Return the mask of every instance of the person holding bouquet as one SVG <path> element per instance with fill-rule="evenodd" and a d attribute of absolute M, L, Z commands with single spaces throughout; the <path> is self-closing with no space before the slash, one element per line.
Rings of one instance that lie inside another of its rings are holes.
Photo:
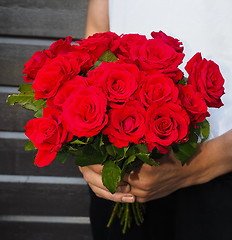
<path fill-rule="evenodd" d="M 232 197 L 232 96 L 232 50 L 231 46 L 232 38 L 232 18 L 230 12 L 232 4 L 229 0 L 224 0 L 220 2 L 207 0 L 185 1 L 181 0 L 173 1 L 167 0 L 163 1 L 115 0 L 89 0 L 89 7 L 86 32 L 86 37 L 97 32 L 113 31 L 119 34 L 132 32 L 147 35 L 151 32 L 161 30 L 168 34 L 176 37 L 182 41 L 186 47 L 184 51 L 186 61 L 191 58 L 193 52 L 201 51 L 203 55 L 216 61 L 220 66 L 225 82 L 225 93 L 222 98 L 224 106 L 220 103 L 220 108 L 211 110 L 209 120 L 211 128 L 209 140 L 198 146 L 197 153 L 182 167 L 180 161 L 175 157 L 171 148 L 161 160 L 158 167 L 144 164 L 125 176 L 123 183 L 119 184 L 116 194 L 112 194 L 103 186 L 101 174 L 102 165 L 95 165 L 79 168 L 91 189 L 91 210 L 90 214 L 94 239 L 176 239 L 180 240 L 189 239 L 217 239 L 230 240 L 232 235 L 232 209 L 231 205 Z M 119 223 L 114 222 L 112 228 L 108 229 L 105 226 L 112 211 L 113 202 L 126 202 L 130 203 L 136 201 L 147 205 L 144 223 L 139 227 L 132 227 L 125 235 L 121 234 Z M 154 32 L 152 37 L 156 37 Z"/>

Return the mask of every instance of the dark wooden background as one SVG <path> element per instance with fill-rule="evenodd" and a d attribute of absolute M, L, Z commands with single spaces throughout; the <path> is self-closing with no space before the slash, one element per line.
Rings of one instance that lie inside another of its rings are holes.
<path fill-rule="evenodd" d="M 47 48 L 54 41 L 60 38 L 64 38 L 69 35 L 76 39 L 84 38 L 85 26 L 88 2 L 87 0 L 18 0 L 0 0 L 0 240 L 7 240 L 44 240 L 48 239 L 65 240 L 83 240 L 92 239 L 90 231 L 88 207 L 89 203 L 88 188 L 72 159 L 64 165 L 54 161 L 50 166 L 43 168 L 34 167 L 33 162 L 34 152 L 24 152 L 24 145 L 27 140 L 24 134 L 24 127 L 27 121 L 32 117 L 33 113 L 16 106 L 12 107 L 6 103 L 6 99 L 9 94 L 17 92 L 18 87 L 23 81 L 22 72 L 24 63 L 29 60 L 35 51 Z"/>

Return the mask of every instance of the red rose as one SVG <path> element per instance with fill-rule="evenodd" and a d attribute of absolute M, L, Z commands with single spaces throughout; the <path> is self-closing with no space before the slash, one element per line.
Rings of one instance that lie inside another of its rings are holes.
<path fill-rule="evenodd" d="M 28 83 L 34 80 L 36 76 L 38 71 L 42 68 L 46 61 L 47 57 L 43 52 L 39 51 L 35 52 L 29 61 L 24 65 L 24 69 L 23 73 L 26 74 L 24 77 L 25 82 Z"/>
<path fill-rule="evenodd" d="M 140 76 L 139 70 L 135 65 L 124 63 L 119 61 L 115 63 L 113 62 L 108 63 L 104 62 L 97 68 L 94 70 L 89 72 L 88 76 L 92 82 L 92 84 L 102 88 L 106 95 L 110 106 L 116 107 L 115 103 L 116 104 L 123 104 L 130 100 L 130 99 L 137 89 L 139 84 Z"/>
<path fill-rule="evenodd" d="M 75 74 L 79 74 L 80 72 L 87 73 L 88 70 L 93 66 L 96 59 L 91 57 L 87 50 L 85 49 L 83 49 L 76 45 L 71 46 L 73 47 L 73 51 L 68 53 L 65 55 L 65 59 L 67 59 L 71 65 L 75 73 Z"/>
<path fill-rule="evenodd" d="M 121 39 L 119 47 L 119 58 L 125 60 L 123 61 L 130 62 L 130 61 L 134 62 L 138 59 L 139 53 L 139 49 L 147 40 L 145 36 L 144 35 L 134 34 L 126 34 L 122 36 Z"/>
<path fill-rule="evenodd" d="M 93 86 L 89 87 L 85 87 L 81 88 L 73 94 L 67 99 L 63 105 L 63 119 L 65 127 L 73 134 L 79 137 L 91 137 L 97 135 L 101 130 L 108 122 L 108 117 L 106 113 L 107 101 L 106 97 L 102 90 L 96 87 Z"/>
<path fill-rule="evenodd" d="M 180 45 L 183 45 L 182 42 L 181 42 L 177 39 L 167 35 L 163 32 L 162 31 L 156 32 L 153 31 L 151 34 L 151 36 L 155 39 L 160 39 L 170 46 L 174 48 L 176 52 L 182 53 L 184 48 Z"/>
<path fill-rule="evenodd" d="M 48 107 L 43 109 L 43 117 L 41 118 L 30 119 L 25 127 L 26 132 L 25 133 L 28 138 L 33 142 L 35 146 L 38 150 L 35 160 L 35 164 L 39 167 L 48 166 L 54 159 L 56 157 L 57 151 L 59 151 L 63 143 L 70 141 L 72 139 L 72 135 L 68 136 L 68 132 L 62 127 L 61 122 L 59 118 L 59 113 L 55 110 Z"/>
<path fill-rule="evenodd" d="M 204 121 L 206 117 L 209 117 L 210 115 L 207 110 L 207 106 L 206 103 L 199 92 L 197 92 L 193 89 L 192 85 L 183 85 L 185 86 L 179 85 L 180 95 L 180 99 L 182 103 L 182 105 L 186 110 L 190 118 L 191 124 L 195 124 Z"/>
<path fill-rule="evenodd" d="M 141 79 L 141 89 L 139 93 L 139 96 L 142 103 L 147 107 L 148 107 L 154 103 L 161 104 L 172 101 L 173 102 L 177 102 L 179 93 L 178 89 L 173 82 L 173 80 L 162 74 L 157 72 L 157 73 L 150 74 Z"/>
<path fill-rule="evenodd" d="M 86 39 L 84 39 L 80 41 L 76 41 L 80 46 L 80 48 L 87 50 L 93 59 L 97 60 L 107 49 L 109 49 L 113 52 L 116 51 L 120 43 L 120 37 L 116 34 L 112 32 L 105 32 L 103 33 L 97 33 L 91 36 L 90 36 Z"/>
<path fill-rule="evenodd" d="M 69 79 L 72 69 L 70 64 L 64 57 L 60 56 L 58 57 L 48 61 L 47 62 L 39 71 L 32 85 L 32 87 L 35 91 L 35 98 L 36 100 L 44 98 L 49 98 L 53 97 L 56 93 L 61 84 L 65 81 Z"/>
<path fill-rule="evenodd" d="M 71 47 L 72 37 L 69 36 L 64 39 L 66 40 L 60 39 L 56 41 L 57 42 L 52 43 L 49 49 L 50 50 L 45 50 L 46 55 L 50 58 L 54 58 L 58 56 L 59 55 L 64 55 L 71 51 L 72 51 L 72 45 Z"/>
<path fill-rule="evenodd" d="M 52 107 L 60 111 L 62 111 L 62 108 L 64 103 L 70 95 L 71 95 L 75 92 L 80 88 L 85 87 L 88 85 L 87 79 L 88 78 L 77 75 L 72 79 L 68 81 L 65 82 L 58 90 L 56 94 L 53 98 L 49 98 L 47 101 L 47 105 Z"/>
<path fill-rule="evenodd" d="M 202 57 L 200 53 L 198 53 L 194 55 L 192 59 L 190 59 L 185 68 L 186 70 L 189 74 L 188 83 L 192 85 L 195 90 L 200 92 L 205 100 L 208 107 L 214 107 L 218 108 L 222 106 L 223 104 L 220 98 L 224 94 L 224 90 L 223 83 L 224 85 L 224 80 L 220 72 L 219 67 L 216 63 L 210 60 L 202 59 Z"/>
<path fill-rule="evenodd" d="M 157 147 L 161 153 L 166 153 L 168 149 L 166 148 L 170 145 L 174 143 L 184 142 L 187 141 L 187 137 L 189 126 L 190 121 L 187 112 L 180 105 L 173 103 L 168 103 L 158 107 L 155 103 L 148 108 L 146 126 L 145 139 L 147 143 L 153 147 Z"/>
<path fill-rule="evenodd" d="M 138 101 L 130 101 L 121 108 L 110 109 L 109 114 L 109 121 L 107 125 L 103 130 L 103 134 L 108 135 L 109 141 L 119 148 L 129 146 L 127 145 L 131 142 L 138 144 L 144 135 L 145 129 L 146 112 L 142 104 Z"/>
<path fill-rule="evenodd" d="M 184 57 L 184 53 L 178 53 L 170 46 L 159 39 L 151 39 L 146 41 L 144 45 L 139 49 L 139 59 L 138 59 L 141 70 L 159 70 L 161 71 L 165 69 L 171 68 L 175 68 L 180 64 L 181 64 Z"/>
<path fill-rule="evenodd" d="M 183 77 L 184 74 L 183 73 L 178 67 L 175 67 L 171 68 L 171 67 L 167 69 L 164 69 L 160 72 L 163 74 L 167 76 L 173 80 L 175 82 L 173 83 L 178 83 Z"/>

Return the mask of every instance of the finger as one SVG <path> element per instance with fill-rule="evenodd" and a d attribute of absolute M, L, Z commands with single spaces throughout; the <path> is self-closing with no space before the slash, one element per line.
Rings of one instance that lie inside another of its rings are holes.
<path fill-rule="evenodd" d="M 82 174 L 83 168 L 83 167 L 78 166 L 79 169 Z"/>
<path fill-rule="evenodd" d="M 84 178 L 87 182 L 89 184 L 95 185 L 97 187 L 102 189 L 106 191 L 108 191 L 108 190 L 103 184 L 102 179 L 102 175 L 97 173 L 94 171 L 92 171 L 92 168 L 87 167 L 83 167 L 82 169 L 82 173 Z M 120 182 L 118 185 L 117 190 L 115 191 L 119 192 L 126 193 L 130 192 L 130 185 L 128 183 L 124 182 Z"/>
<path fill-rule="evenodd" d="M 157 193 L 157 194 L 146 197 L 140 197 L 136 196 L 136 201 L 142 203 L 148 202 L 149 201 L 159 199 L 167 196 L 171 193 L 162 192 L 161 192 Z"/>
<path fill-rule="evenodd" d="M 132 188 L 130 193 L 134 195 L 136 197 L 136 201 L 142 203 L 148 202 L 149 201 L 154 200 L 165 197 L 172 193 L 175 190 L 165 189 L 162 190 L 160 189 L 157 191 L 148 192 L 140 190 L 141 189 Z"/>
<path fill-rule="evenodd" d="M 134 188 L 142 190 L 146 190 L 144 189 L 148 188 L 148 183 L 146 178 L 145 177 L 147 176 L 142 176 L 136 173 L 132 172 L 129 174 L 125 174 L 123 180 L 123 181 L 128 183 L 129 186 L 130 184 L 131 189 Z"/>
<path fill-rule="evenodd" d="M 159 170 L 157 166 L 151 166 L 147 164 L 143 163 L 139 168 L 137 168 L 130 172 L 130 174 L 125 174 L 123 180 L 132 186 L 142 190 L 146 190 L 149 191 L 152 186 L 156 184 L 156 179 L 157 179 L 159 175 L 158 173 Z"/>
<path fill-rule="evenodd" d="M 89 185 L 95 194 L 99 197 L 116 202 L 133 203 L 135 200 L 135 196 L 131 194 L 117 192 L 113 194 L 112 194 L 107 190 L 106 190 L 96 187 L 96 185 L 89 184 Z"/>
<path fill-rule="evenodd" d="M 89 165 L 88 167 L 93 170 L 93 171 L 97 173 L 102 174 L 103 165 L 99 164 L 94 164 L 96 165 Z"/>
<path fill-rule="evenodd" d="M 136 197 L 136 201 L 142 203 L 144 203 L 154 199 L 159 198 L 159 197 L 154 194 L 155 195 L 151 195 L 149 192 L 143 191 L 137 188 L 132 188 L 131 192 L 130 193 L 134 195 Z"/>
<path fill-rule="evenodd" d="M 135 180 L 140 181 L 140 177 L 141 179 L 142 175 L 144 175 L 153 171 L 154 171 L 154 166 L 151 166 L 145 163 L 142 164 L 138 167 L 132 170 L 129 174 L 125 174 L 123 179 L 125 180 L 123 181 L 137 181 Z"/>
<path fill-rule="evenodd" d="M 81 172 L 85 170 L 83 169 L 91 169 L 92 171 L 97 173 L 100 174 L 102 173 L 102 170 L 103 166 L 99 164 L 94 164 L 96 165 L 90 165 L 82 167 L 79 167 L 79 168 Z"/>
<path fill-rule="evenodd" d="M 129 193 L 131 190 L 131 186 L 126 182 L 122 182 L 118 183 L 118 185 L 116 191 L 117 192 L 125 193 Z"/>
<path fill-rule="evenodd" d="M 103 185 L 102 180 L 102 175 L 97 173 L 93 171 L 91 170 L 93 169 L 88 168 L 84 168 L 86 167 L 82 168 L 82 173 L 85 180 L 89 185 L 91 184 L 106 191 L 106 190 L 108 191 L 106 187 Z"/>
<path fill-rule="evenodd" d="M 136 187 L 131 186 L 131 190 L 130 193 L 135 196 L 136 196 L 136 200 L 137 202 L 137 198 L 143 198 L 148 199 L 150 196 L 151 192 L 140 189 Z"/>

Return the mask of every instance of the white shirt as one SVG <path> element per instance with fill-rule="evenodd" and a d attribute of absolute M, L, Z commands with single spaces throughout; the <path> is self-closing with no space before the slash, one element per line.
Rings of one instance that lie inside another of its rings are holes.
<path fill-rule="evenodd" d="M 232 13 L 232 0 L 140 0 L 109 0 L 110 30 L 118 34 L 127 33 L 137 33 L 145 35 L 149 38 L 152 31 L 157 31 L 161 30 L 167 34 L 178 39 L 183 42 L 184 48 L 185 58 L 181 68 L 183 70 L 186 63 L 196 52 L 201 52 L 203 58 L 215 61 L 219 66 L 222 74 L 225 80 L 225 93 L 222 98 L 224 106 L 218 109 L 212 108 L 208 108 L 211 115 L 207 120 L 210 122 L 210 138 L 216 137 L 232 129 Z M 187 72 L 184 72 L 186 77 Z"/>

